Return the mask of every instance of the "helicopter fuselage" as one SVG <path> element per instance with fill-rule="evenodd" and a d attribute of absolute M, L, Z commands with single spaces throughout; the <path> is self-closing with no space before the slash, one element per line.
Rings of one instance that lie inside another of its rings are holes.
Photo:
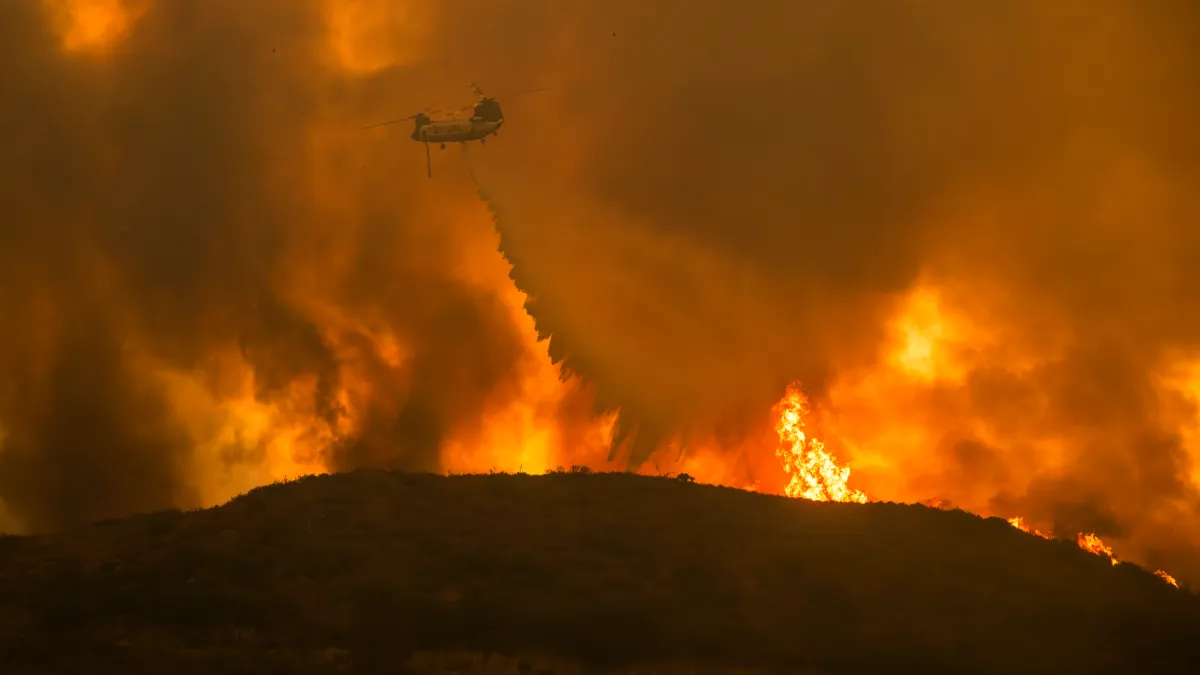
<path fill-rule="evenodd" d="M 411 136 L 412 140 L 425 143 L 437 143 L 464 142 L 484 139 L 488 136 L 497 132 L 504 122 L 502 118 L 498 120 L 473 119 L 457 119 L 431 120 L 418 125 L 414 130 Z"/>

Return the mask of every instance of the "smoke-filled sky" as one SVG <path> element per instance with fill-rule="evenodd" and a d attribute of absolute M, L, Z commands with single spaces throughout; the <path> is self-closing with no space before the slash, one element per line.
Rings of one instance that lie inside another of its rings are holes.
<path fill-rule="evenodd" d="M 149 508 L 211 504 L 258 483 L 307 471 L 371 465 L 433 470 L 535 469 L 607 458 L 608 409 L 619 408 L 637 462 L 654 449 L 723 480 L 777 488 L 782 476 L 768 444 L 770 408 L 790 381 L 801 381 L 814 402 L 816 432 L 853 468 L 852 483 L 877 499 L 938 499 L 1062 532 L 1094 529 L 1140 563 L 1200 575 L 1200 311 L 1200 129 L 1200 12 L 1190 0 L 985 0 L 807 1 L 359 0 L 11 0 L 0 5 L 0 529 L 41 530 Z M 433 149 L 433 181 L 405 124 L 362 133 L 356 128 L 432 106 L 470 104 L 469 79 L 491 94 L 545 86 L 546 92 L 505 100 L 506 128 L 485 147 Z M 561 383 L 497 249 L 500 242 L 552 355 L 581 377 Z"/>

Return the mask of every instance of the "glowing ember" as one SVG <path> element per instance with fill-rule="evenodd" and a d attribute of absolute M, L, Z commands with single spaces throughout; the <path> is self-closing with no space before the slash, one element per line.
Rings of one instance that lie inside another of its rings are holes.
<path fill-rule="evenodd" d="M 1111 548 L 1104 543 L 1097 535 L 1089 533 L 1090 534 L 1079 533 L 1077 541 L 1078 545 L 1085 550 L 1093 554 L 1107 556 L 1113 565 L 1117 565 L 1119 561 L 1113 553 Z"/>
<path fill-rule="evenodd" d="M 1159 569 L 1154 572 L 1155 575 L 1163 579 L 1167 583 L 1176 588 L 1179 588 L 1179 585 L 1177 581 L 1174 577 L 1163 570 Z"/>
<path fill-rule="evenodd" d="M 795 384 L 788 387 L 784 397 L 775 407 L 778 417 L 776 428 L 780 443 L 776 451 L 790 477 L 789 482 L 784 491 L 788 497 L 810 499 L 808 500 L 866 503 L 868 498 L 863 492 L 849 489 L 847 485 L 851 468 L 839 466 L 820 441 L 807 436 L 804 430 L 809 410 L 807 399 Z"/>

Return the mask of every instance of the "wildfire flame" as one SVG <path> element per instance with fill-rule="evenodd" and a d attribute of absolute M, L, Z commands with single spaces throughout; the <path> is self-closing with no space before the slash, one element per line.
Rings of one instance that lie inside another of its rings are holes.
<path fill-rule="evenodd" d="M 1032 529 L 1026 525 L 1022 517 L 1019 516 L 1008 519 L 1008 522 L 1014 527 L 1024 532 L 1046 539 L 1051 539 L 1052 535 L 1044 533 L 1036 529 Z"/>
<path fill-rule="evenodd" d="M 315 292 L 330 274 L 313 272 L 310 260 L 301 259 L 296 277 L 321 281 L 290 281 L 298 307 L 313 321 L 340 365 L 334 392 L 324 392 L 316 375 L 303 375 L 267 390 L 264 376 L 233 347 L 193 370 L 166 366 L 146 348 L 137 367 L 159 389 L 194 449 L 192 473 L 201 502 L 212 505 L 261 483 L 306 473 L 326 473 L 330 448 L 361 433 L 371 409 L 400 409 L 407 395 L 410 355 L 403 339 L 383 317 L 353 314 Z M 825 417 L 820 434 L 852 459 L 859 482 L 877 498 L 927 494 L 925 485 L 903 482 L 920 473 L 910 462 L 934 442 L 929 433 L 938 426 L 919 405 L 905 405 L 911 392 L 961 380 L 986 358 L 1024 372 L 1042 360 L 1000 349 L 1004 325 L 960 311 L 962 303 L 932 280 L 920 283 L 901 304 L 889 328 L 889 353 L 882 369 L 865 371 L 863 378 L 834 381 L 831 409 L 858 409 L 842 419 L 843 433 Z M 467 236 L 459 277 L 502 302 L 522 343 L 517 375 L 487 397 L 482 418 L 449 431 L 439 453 L 443 472 L 513 471 L 544 472 L 559 464 L 621 469 L 608 455 L 618 414 L 590 415 L 583 384 L 555 364 L 524 307 L 527 298 L 510 280 L 509 264 L 496 254 L 497 246 L 487 208 L 478 203 L 461 219 L 487 236 Z M 867 503 L 866 492 L 849 488 L 850 462 L 841 463 L 807 428 L 812 407 L 795 382 L 761 422 L 761 435 L 731 448 L 708 438 L 673 438 L 655 453 L 663 467 L 695 478 L 816 501 Z M 330 59 L 348 76 L 363 77 L 418 62 L 433 28 L 430 3 L 365 0 L 355 3 L 318 1 L 328 31 Z M 67 54 L 105 55 L 130 36 L 154 0 L 40 0 Z M 338 216 L 353 214 L 358 202 L 329 162 L 317 162 L 321 169 L 309 187 L 314 201 Z M 320 253 L 333 270 L 355 258 L 350 242 L 330 249 L 323 242 Z M 1099 535 L 1079 533 L 1075 542 L 1084 550 L 1120 562 Z M 1172 386 L 1200 401 L 1200 368 L 1181 374 Z M 309 139 L 322 157 L 333 156 L 343 137 L 321 132 Z M 1059 439 L 1036 437 L 1031 442 L 1052 464 L 1061 453 Z M 944 495 L 967 508 L 986 510 L 967 488 Z M 1014 528 L 1044 539 L 1054 539 L 1054 533 L 1032 528 L 1019 516 L 1007 519 Z M 786 477 L 766 475 L 756 463 L 771 463 L 771 446 Z M 1000 432 L 978 424 L 969 431 L 986 445 Z M 1187 448 L 1200 448 L 1200 421 L 1183 435 Z M 1161 569 L 1153 573 L 1178 589 L 1177 580 Z M 1068 337 L 1051 336 L 1039 356 Z M 927 500 L 930 507 L 950 509 L 946 500 Z M 0 526 L 12 521 L 0 501 Z M 6 430 L 0 423 L 0 452 L 5 452 Z M 336 403 L 329 412 L 317 402 L 327 398 Z M 1020 493 L 1019 476 L 1005 488 Z M 953 477 L 955 486 L 973 484 Z M 955 409 L 954 418 L 970 416 Z"/>
<path fill-rule="evenodd" d="M 839 465 L 820 440 L 806 433 L 806 424 L 811 411 L 807 397 L 802 392 L 798 384 L 792 383 L 773 410 L 777 418 L 775 429 L 779 439 L 776 455 L 781 461 L 789 480 L 783 491 L 787 497 L 823 501 L 867 503 L 866 493 L 847 487 L 851 470 L 848 465 Z M 1079 532 L 1076 540 L 1079 547 L 1090 553 L 1107 557 L 1115 567 L 1120 561 L 1110 547 L 1097 534 Z M 1021 515 L 1006 519 L 1009 524 L 1020 531 L 1048 540 L 1055 538 L 1052 531 L 1045 531 L 1029 526 Z M 1175 588 L 1180 587 L 1173 576 L 1160 569 L 1153 573 Z M 941 500 L 933 500 L 935 508 L 945 508 L 949 505 Z"/>
<path fill-rule="evenodd" d="M 1079 532 L 1076 541 L 1080 548 L 1093 554 L 1108 557 L 1114 566 L 1120 562 L 1114 554 L 1110 546 L 1104 543 L 1102 539 L 1094 533 L 1086 533 Z M 1031 529 L 1019 515 L 1008 519 L 1007 523 L 1022 531 L 1046 539 L 1053 539 L 1055 535 L 1051 532 L 1044 533 L 1037 529 Z"/>
<path fill-rule="evenodd" d="M 1113 552 L 1111 547 L 1103 542 L 1099 536 L 1093 533 L 1081 533 L 1077 537 L 1077 544 L 1084 550 L 1096 555 L 1107 556 L 1114 566 L 1120 562 Z M 1053 539 L 1052 533 L 1044 533 L 1039 530 L 1030 528 L 1019 515 L 1008 519 L 1009 524 L 1022 531 L 1046 539 Z M 1180 587 L 1176 579 L 1164 570 L 1158 569 L 1153 573 L 1175 588 Z"/>
<path fill-rule="evenodd" d="M 1176 579 L 1172 575 L 1160 569 L 1154 572 L 1155 575 L 1163 579 L 1167 583 L 1175 588 L 1179 588 L 1179 585 Z"/>
<path fill-rule="evenodd" d="M 792 384 L 787 388 L 784 398 L 775 406 L 778 417 L 776 428 L 780 443 L 776 452 L 790 478 L 783 492 L 789 497 L 823 501 L 866 503 L 868 498 L 863 492 L 849 489 L 847 485 L 851 471 L 849 466 L 839 466 L 822 442 L 805 434 L 806 421 L 810 411 L 807 399 L 796 384 Z"/>
<path fill-rule="evenodd" d="M 1090 533 L 1089 534 L 1079 533 L 1077 539 L 1078 545 L 1085 550 L 1093 554 L 1107 556 L 1113 565 L 1117 565 L 1119 561 L 1113 553 L 1111 548 L 1102 541 L 1097 535 Z"/>

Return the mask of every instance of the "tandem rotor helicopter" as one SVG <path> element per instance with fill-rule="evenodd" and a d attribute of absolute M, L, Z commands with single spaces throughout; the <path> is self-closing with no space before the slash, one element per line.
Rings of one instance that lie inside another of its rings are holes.
<path fill-rule="evenodd" d="M 448 142 L 457 142 L 465 146 L 466 142 L 477 140 L 484 145 L 488 136 L 496 136 L 505 119 L 498 100 L 541 91 L 546 88 L 529 89 L 496 97 L 485 96 L 473 81 L 469 86 L 479 99 L 475 105 L 451 111 L 449 116 L 435 119 L 430 115 L 444 113 L 444 109 L 430 109 L 416 114 L 367 126 L 360 129 L 365 130 L 415 119 L 414 129 L 410 137 L 413 141 L 424 143 L 427 157 L 427 174 L 432 178 L 429 143 L 439 143 L 442 150 Z M 470 117 L 463 116 L 469 112 Z"/>

